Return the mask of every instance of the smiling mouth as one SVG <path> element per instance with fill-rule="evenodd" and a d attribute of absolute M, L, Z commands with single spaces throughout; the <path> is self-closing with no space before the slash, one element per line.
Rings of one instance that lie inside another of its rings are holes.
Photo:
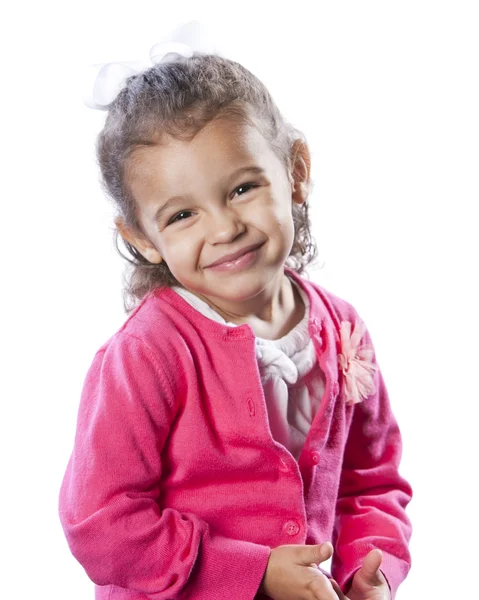
<path fill-rule="evenodd" d="M 207 268 L 214 271 L 234 271 L 249 267 L 255 262 L 260 250 L 264 243 L 260 243 L 245 249 L 240 254 L 236 253 L 227 258 L 221 259 L 210 265 Z"/>
<path fill-rule="evenodd" d="M 222 258 L 207 266 L 207 268 L 212 268 L 227 264 L 231 264 L 235 263 L 241 259 L 246 255 L 256 250 L 264 244 L 262 243 L 248 246 L 241 250 L 235 253 L 233 253 Z"/>

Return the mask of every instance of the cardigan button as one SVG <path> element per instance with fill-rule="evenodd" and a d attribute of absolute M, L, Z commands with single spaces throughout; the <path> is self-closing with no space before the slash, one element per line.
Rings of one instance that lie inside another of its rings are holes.
<path fill-rule="evenodd" d="M 249 413 L 251 417 L 255 416 L 255 405 L 251 397 L 248 397 L 247 400 Z"/>
<path fill-rule="evenodd" d="M 285 472 L 289 472 L 289 468 L 285 461 L 281 458 L 280 457 L 279 466 L 280 471 Z"/>
<path fill-rule="evenodd" d="M 312 452 L 311 453 L 311 459 L 313 463 L 313 464 L 317 465 L 319 463 L 320 459 L 320 455 L 318 452 L 314 451 Z"/>
<path fill-rule="evenodd" d="M 292 536 L 294 536 L 298 534 L 300 530 L 300 528 L 299 524 L 295 521 L 289 521 L 284 524 L 284 525 L 283 529 L 287 535 Z"/>

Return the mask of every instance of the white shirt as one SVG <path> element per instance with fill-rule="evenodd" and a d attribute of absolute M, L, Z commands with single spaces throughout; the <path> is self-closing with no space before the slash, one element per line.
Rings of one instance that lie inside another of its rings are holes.
<path fill-rule="evenodd" d="M 298 460 L 307 435 L 324 393 L 325 379 L 317 361 L 317 356 L 308 329 L 309 301 L 303 290 L 296 286 L 305 306 L 305 313 L 303 318 L 293 329 L 280 339 L 270 340 L 256 337 L 256 353 L 267 409 L 272 437 L 286 448 Z M 183 288 L 174 285 L 173 289 L 203 315 L 228 326 L 236 327 L 236 324 L 228 322 L 205 302 Z"/>

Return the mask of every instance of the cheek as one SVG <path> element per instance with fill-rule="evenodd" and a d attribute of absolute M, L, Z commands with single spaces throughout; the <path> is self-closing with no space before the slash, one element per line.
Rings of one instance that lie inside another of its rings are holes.
<path fill-rule="evenodd" d="M 286 256 L 288 255 L 293 245 L 294 241 L 294 224 L 293 220 L 292 215 L 288 215 L 286 219 L 282 221 L 281 227 L 282 243 L 283 248 L 284 246 Z"/>
<path fill-rule="evenodd" d="M 159 246 L 165 261 L 175 276 L 175 270 L 185 270 L 196 263 L 198 251 L 198 245 L 194 236 L 190 235 L 180 235 L 167 235 L 163 237 Z"/>
<path fill-rule="evenodd" d="M 291 208 L 286 203 L 278 204 L 271 203 L 256 211 L 253 220 L 255 226 L 266 234 L 271 238 L 282 238 L 284 244 L 289 244 L 290 240 L 292 242 L 294 235 L 294 223 Z"/>

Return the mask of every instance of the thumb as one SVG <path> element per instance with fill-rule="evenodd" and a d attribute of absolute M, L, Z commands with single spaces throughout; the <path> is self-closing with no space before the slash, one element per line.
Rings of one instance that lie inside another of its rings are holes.
<path fill-rule="evenodd" d="M 333 552 L 333 545 L 329 542 L 325 542 L 317 545 L 309 545 L 304 547 L 301 552 L 300 557 L 301 564 L 308 565 L 313 564 L 311 563 L 317 564 L 321 563 L 327 560 L 332 556 Z"/>
<path fill-rule="evenodd" d="M 379 568 L 382 562 L 382 558 L 383 556 L 381 550 L 377 549 L 372 549 L 364 559 L 362 564 L 361 571 L 363 576 L 367 581 L 373 585 L 377 585 L 382 582 L 382 578 L 380 577 Z"/>

